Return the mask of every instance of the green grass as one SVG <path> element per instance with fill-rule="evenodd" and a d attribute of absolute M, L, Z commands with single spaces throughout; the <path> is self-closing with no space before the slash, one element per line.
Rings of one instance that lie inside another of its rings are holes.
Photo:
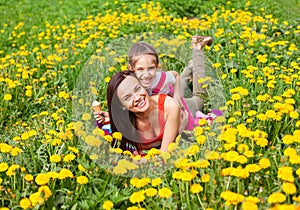
<path fill-rule="evenodd" d="M 111 31 L 99 30 L 100 21 L 90 28 L 84 26 L 85 31 L 78 30 L 80 20 L 88 20 L 89 15 L 96 19 L 98 13 L 105 14 L 108 10 L 138 14 L 141 1 L 120 0 L 116 6 L 114 1 L 88 0 L 37 1 L 31 0 L 16 1 L 10 0 L 0 0 L 0 71 L 0 162 L 7 162 L 8 166 L 19 164 L 23 169 L 16 169 L 13 176 L 8 175 L 2 164 L 0 174 L 0 206 L 18 207 L 21 198 L 28 197 L 39 190 L 35 179 L 26 182 L 23 178 L 27 173 L 36 178 L 39 173 L 58 172 L 63 168 L 68 168 L 73 172 L 74 178 L 54 179 L 45 184 L 51 188 L 53 195 L 41 209 L 100 209 L 106 199 L 113 201 L 115 209 L 125 209 L 132 204 L 129 199 L 131 193 L 141 190 L 133 187 L 126 178 L 110 173 L 121 156 L 108 152 L 109 144 L 100 138 L 106 150 L 101 155 L 108 153 L 106 158 L 101 158 L 102 162 L 93 161 L 83 143 L 89 128 L 94 129 L 93 119 L 88 120 L 92 92 L 90 88 L 93 81 L 99 93 L 98 97 L 105 105 L 105 90 L 107 83 L 103 77 L 109 77 L 127 63 L 119 58 L 126 54 L 132 39 L 118 39 L 126 34 L 130 35 L 147 31 L 160 36 L 161 33 L 172 34 L 175 30 L 189 42 L 189 36 L 184 33 L 195 34 L 195 28 L 182 29 L 188 24 L 178 16 L 199 17 L 207 13 L 211 26 L 199 31 L 214 36 L 213 47 L 204 51 L 212 67 L 206 70 L 215 72 L 213 79 L 220 78 L 217 83 L 210 83 L 217 94 L 210 94 L 215 98 L 209 102 L 219 108 L 219 101 L 229 101 L 225 118 L 219 118 L 219 125 L 210 129 L 204 129 L 203 133 L 211 147 L 221 132 L 224 144 L 215 151 L 225 156 L 210 160 L 209 168 L 203 165 L 196 169 L 199 174 L 190 182 L 173 179 L 174 172 L 184 172 L 172 165 L 162 178 L 164 183 L 156 188 L 169 187 L 174 193 L 170 199 L 148 198 L 143 204 L 149 205 L 146 209 L 160 209 L 169 205 L 169 209 L 193 209 L 202 203 L 207 207 L 218 209 L 240 209 L 241 205 L 226 207 L 221 193 L 227 190 L 247 196 L 256 196 L 260 199 L 259 208 L 268 208 L 273 206 L 266 201 L 272 192 L 280 191 L 285 179 L 278 177 L 278 167 L 289 166 L 298 171 L 299 164 L 292 164 L 284 152 L 287 147 L 296 148 L 299 156 L 300 152 L 299 141 L 288 144 L 282 142 L 283 137 L 293 135 L 300 121 L 294 117 L 296 113 L 290 116 L 285 108 L 299 110 L 300 95 L 297 77 L 290 72 L 298 73 L 299 52 L 292 49 L 294 44 L 299 45 L 299 36 L 296 32 L 299 6 L 299 1 L 294 0 L 286 1 L 264 1 L 254 0 L 249 7 L 251 21 L 242 24 L 248 13 L 245 9 L 246 0 L 228 2 L 221 0 L 204 1 L 194 0 L 186 3 L 182 0 L 170 1 L 159 0 L 174 16 L 169 21 L 162 17 L 162 22 L 148 24 L 152 21 L 131 24 L 109 21 L 105 23 L 108 28 L 117 26 L 120 31 L 114 38 L 109 37 Z M 83 69 L 84 64 L 99 48 L 104 50 L 107 61 L 104 68 L 106 72 L 99 77 L 83 74 L 81 82 L 88 86 L 79 86 L 78 95 L 75 89 L 77 76 Z M 220 175 L 222 170 L 231 166 L 244 168 L 249 164 L 258 164 L 262 157 L 269 159 L 271 165 L 246 178 Z M 173 49 L 178 50 L 182 46 L 172 38 L 165 49 L 169 50 L 164 57 L 169 68 L 180 71 L 184 65 L 181 58 L 189 59 L 186 50 L 173 56 Z M 257 116 L 271 111 L 286 100 L 279 101 L 280 95 L 288 95 L 293 87 L 296 93 L 289 97 L 296 100 L 282 105 L 282 120 L 274 119 L 260 120 Z M 202 149 L 209 148 L 198 144 L 185 157 L 192 162 L 204 158 Z M 190 184 L 200 182 L 204 189 L 198 197 L 189 191 Z M 74 160 L 54 162 L 50 160 L 54 154 L 64 158 L 69 154 L 75 154 Z M 58 25 L 59 29 L 38 40 L 38 34 Z M 89 178 L 89 183 L 85 185 L 77 184 L 76 178 L 83 175 Z M 226 152 L 238 150 L 240 161 L 231 162 L 232 155 Z M 21 83 L 11 89 L 6 83 L 7 78 Z M 115 56 L 105 49 L 110 43 L 117 48 Z M 269 13 L 279 20 L 277 24 L 264 16 Z M 77 38 L 54 39 L 64 37 L 68 30 Z M 203 174 L 211 175 L 209 182 L 200 181 Z M 85 107 L 72 114 L 73 104 Z M 2 100 L 4 94 L 11 94 L 13 99 L 6 101 Z M 20 154 L 13 156 L 12 149 L 23 149 Z M 254 16 L 261 16 L 263 23 L 254 21 Z M 222 130 L 220 121 L 228 123 L 228 127 Z M 199 129 L 196 135 L 199 142 L 203 140 Z M 32 95 L 26 96 L 25 88 L 32 90 Z M 175 157 L 183 152 L 175 150 L 171 156 Z M 253 34 L 251 38 L 245 29 L 250 29 Z M 21 22 L 25 23 L 23 27 L 14 27 Z M 154 43 L 163 45 L 165 41 L 159 40 Z M 287 203 L 292 203 L 291 196 L 287 196 Z M 107 70 L 112 66 L 116 68 L 111 73 Z M 290 22 L 289 26 L 283 24 L 284 19 Z M 155 172 L 154 165 L 147 173 Z M 254 154 L 246 152 L 246 145 Z M 268 56 L 266 62 L 259 56 Z M 298 177 L 295 182 L 299 192 Z M 265 15 L 261 12 L 261 7 L 265 8 Z M 218 15 L 214 19 L 210 15 L 214 13 Z M 89 42 L 86 46 L 82 46 L 83 41 Z M 234 16 L 225 15 L 225 10 Z M 201 147 L 200 152 L 196 152 L 197 146 Z M 23 31 L 27 35 L 18 37 Z M 78 96 L 77 100 L 72 100 L 72 96 Z M 33 73 L 26 79 L 27 72 Z M 257 110 L 257 115 L 249 113 Z M 49 46 L 42 49 L 41 44 Z M 244 15 L 236 22 L 240 14 Z M 60 61 L 52 58 L 60 57 Z M 287 83 L 293 79 L 292 85 Z M 86 121 L 82 119 L 84 112 Z M 76 126 L 70 126 L 74 121 Z M 177 17 L 179 22 L 173 21 Z M 246 156 L 247 163 L 243 163 Z M 114 58 L 120 59 L 113 62 Z M 262 39 L 259 35 L 265 35 Z M 42 55 L 40 60 L 38 53 Z"/>

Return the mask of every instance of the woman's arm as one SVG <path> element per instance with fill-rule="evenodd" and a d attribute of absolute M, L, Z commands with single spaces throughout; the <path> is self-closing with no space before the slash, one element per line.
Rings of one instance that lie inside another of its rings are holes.
<path fill-rule="evenodd" d="M 164 152 L 168 151 L 168 145 L 173 142 L 174 142 L 178 134 L 178 131 L 180 123 L 180 109 L 178 105 L 173 98 L 167 96 L 165 99 L 164 105 L 164 109 L 165 123 L 164 132 L 161 146 L 160 150 Z"/>

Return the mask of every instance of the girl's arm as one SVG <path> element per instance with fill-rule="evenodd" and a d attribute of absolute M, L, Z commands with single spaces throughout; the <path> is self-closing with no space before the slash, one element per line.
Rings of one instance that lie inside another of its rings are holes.
<path fill-rule="evenodd" d="M 164 109 L 165 123 L 164 132 L 160 150 L 163 152 L 167 152 L 168 150 L 168 145 L 173 142 L 174 142 L 178 134 L 178 131 L 180 123 L 180 109 L 178 105 L 173 98 L 167 96 L 165 99 L 164 105 Z"/>
<path fill-rule="evenodd" d="M 178 104 L 179 105 L 180 109 L 184 109 L 184 105 L 182 104 L 181 93 L 180 80 L 180 76 L 178 72 L 174 71 L 170 71 L 170 74 L 171 72 L 174 77 L 175 77 L 176 81 L 174 85 L 174 98 L 175 100 Z"/>

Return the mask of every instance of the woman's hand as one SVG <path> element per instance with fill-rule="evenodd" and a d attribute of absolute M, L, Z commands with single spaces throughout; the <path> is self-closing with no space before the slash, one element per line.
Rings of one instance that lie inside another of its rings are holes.
<path fill-rule="evenodd" d="M 102 111 L 98 112 L 94 112 L 94 117 L 97 122 L 97 123 L 105 125 L 105 124 L 109 124 L 110 123 L 109 114 L 109 113 L 105 111 Z"/>

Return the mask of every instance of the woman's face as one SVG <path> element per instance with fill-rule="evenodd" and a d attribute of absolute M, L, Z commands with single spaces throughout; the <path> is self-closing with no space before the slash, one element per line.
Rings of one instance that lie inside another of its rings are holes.
<path fill-rule="evenodd" d="M 146 90 L 145 89 L 135 77 L 131 76 L 127 76 L 120 84 L 118 87 L 117 91 L 117 95 L 122 105 L 127 109 L 135 113 L 138 112 L 142 112 L 146 111 L 149 107 L 149 96 Z"/>

